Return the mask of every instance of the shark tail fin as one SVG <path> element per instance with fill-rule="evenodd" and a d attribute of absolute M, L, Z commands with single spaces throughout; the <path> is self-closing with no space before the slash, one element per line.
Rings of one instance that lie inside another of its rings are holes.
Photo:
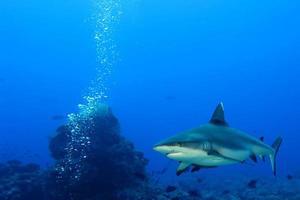
<path fill-rule="evenodd" d="M 274 142 L 272 145 L 273 150 L 274 148 L 274 153 L 270 155 L 271 164 L 272 166 L 272 170 L 275 177 L 276 175 L 276 160 L 277 154 L 282 143 L 283 139 L 280 137 L 278 137 Z"/>

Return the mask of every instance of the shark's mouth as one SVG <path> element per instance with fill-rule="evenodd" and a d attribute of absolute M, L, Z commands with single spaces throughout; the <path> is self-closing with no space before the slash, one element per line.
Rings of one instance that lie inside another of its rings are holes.
<path fill-rule="evenodd" d="M 169 158 L 174 158 L 180 156 L 184 155 L 183 154 L 182 152 L 177 151 L 175 152 L 176 151 L 168 153 L 165 155 Z"/>
<path fill-rule="evenodd" d="M 178 151 L 172 150 L 174 151 L 171 151 L 167 153 L 166 152 L 166 156 L 168 156 L 174 154 L 181 153 Z"/>

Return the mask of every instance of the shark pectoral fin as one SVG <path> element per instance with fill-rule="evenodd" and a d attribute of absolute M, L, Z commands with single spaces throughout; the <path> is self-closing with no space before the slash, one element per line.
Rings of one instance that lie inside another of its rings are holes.
<path fill-rule="evenodd" d="M 178 176 L 182 174 L 182 173 L 186 171 L 186 169 L 192 164 L 189 163 L 181 162 L 177 169 L 176 175 Z"/>
<path fill-rule="evenodd" d="M 260 141 L 264 142 L 264 136 L 261 136 L 260 139 Z"/>
<path fill-rule="evenodd" d="M 194 165 L 191 171 L 192 173 L 198 171 L 202 169 L 202 167 L 198 165 Z"/>
<path fill-rule="evenodd" d="M 253 162 L 257 163 L 257 159 L 256 155 L 252 154 L 251 156 L 250 154 L 250 157 Z"/>
<path fill-rule="evenodd" d="M 259 155 L 259 157 L 264 163 L 265 161 L 265 157 L 263 155 Z"/>
<path fill-rule="evenodd" d="M 264 156 L 262 155 L 258 155 L 258 157 L 259 159 L 264 161 Z"/>
<path fill-rule="evenodd" d="M 205 168 L 207 169 L 212 168 L 216 168 L 216 166 L 207 166 L 193 165 L 193 167 L 191 171 L 192 173 L 198 171 L 202 169 L 206 169 Z"/>

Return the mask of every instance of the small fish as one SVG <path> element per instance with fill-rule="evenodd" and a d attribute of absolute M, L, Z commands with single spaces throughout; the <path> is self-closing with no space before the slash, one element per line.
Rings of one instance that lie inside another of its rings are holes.
<path fill-rule="evenodd" d="M 11 160 L 7 161 L 7 164 L 10 166 L 20 166 L 22 164 L 21 161 L 17 160 Z"/>
<path fill-rule="evenodd" d="M 201 197 L 201 194 L 196 190 L 191 190 L 188 192 L 190 196 L 195 197 Z"/>
<path fill-rule="evenodd" d="M 287 174 L 287 179 L 290 180 L 292 180 L 294 177 L 293 176 L 289 174 L 288 176 Z"/>
<path fill-rule="evenodd" d="M 230 193 L 230 191 L 229 190 L 225 190 L 221 193 L 224 195 L 226 195 Z"/>
<path fill-rule="evenodd" d="M 178 189 L 174 186 L 169 186 L 166 188 L 166 192 L 169 193 L 174 191 Z"/>
<path fill-rule="evenodd" d="M 50 118 L 54 121 L 60 121 L 65 119 L 67 117 L 64 115 L 54 115 Z"/>
<path fill-rule="evenodd" d="M 257 180 L 253 180 L 255 179 L 251 180 L 250 180 L 247 185 L 248 185 L 248 188 L 255 189 L 257 185 Z"/>
<path fill-rule="evenodd" d="M 146 179 L 146 175 L 142 173 L 137 172 L 137 173 L 134 174 L 136 177 L 142 180 L 145 180 Z"/>
<path fill-rule="evenodd" d="M 160 174 L 165 174 L 168 169 L 166 166 L 165 168 L 163 168 L 160 172 Z"/>
<path fill-rule="evenodd" d="M 204 182 L 203 181 L 201 178 L 197 178 L 197 182 L 200 183 Z"/>

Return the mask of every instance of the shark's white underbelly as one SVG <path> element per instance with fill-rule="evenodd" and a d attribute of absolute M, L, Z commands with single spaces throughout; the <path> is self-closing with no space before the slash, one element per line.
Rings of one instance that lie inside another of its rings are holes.
<path fill-rule="evenodd" d="M 238 162 L 234 161 L 218 157 L 214 156 L 207 156 L 205 157 L 195 159 L 192 161 L 193 163 L 194 164 L 202 166 L 217 166 L 226 165 L 236 163 Z"/>
<path fill-rule="evenodd" d="M 217 156 L 211 155 L 207 155 L 209 154 L 205 151 L 204 151 L 197 149 L 196 150 L 190 149 L 181 150 L 183 151 L 179 152 L 176 152 L 168 154 L 167 157 L 171 159 L 176 160 L 180 162 L 188 163 L 201 166 L 210 166 L 208 167 L 215 166 L 226 165 L 236 163 L 238 163 L 238 161 L 232 160 Z"/>

